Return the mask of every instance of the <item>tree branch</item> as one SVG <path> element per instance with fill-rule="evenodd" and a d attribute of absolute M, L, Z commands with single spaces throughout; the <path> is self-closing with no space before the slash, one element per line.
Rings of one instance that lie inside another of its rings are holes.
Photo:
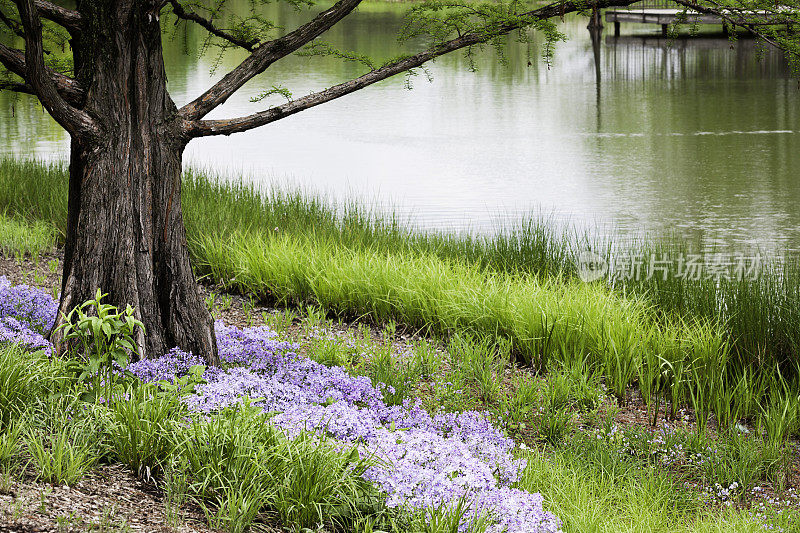
<path fill-rule="evenodd" d="M 246 50 L 252 52 L 257 44 L 259 44 L 259 40 L 246 40 L 239 38 L 232 34 L 222 29 L 215 27 L 212 21 L 202 17 L 194 12 L 185 10 L 178 0 L 168 0 L 176 16 L 182 19 L 192 21 L 200 25 L 210 33 Z"/>
<path fill-rule="evenodd" d="M 23 51 L 13 48 L 7 46 L 0 42 L 0 62 L 6 69 L 25 80 L 27 75 Z"/>
<path fill-rule="evenodd" d="M 82 18 L 79 12 L 67 9 L 45 0 L 35 0 L 34 4 L 40 16 L 60 25 L 66 29 L 71 33 L 78 32 L 82 29 Z"/>
<path fill-rule="evenodd" d="M 433 48 L 390 63 L 359 77 L 321 91 L 248 116 L 223 120 L 191 120 L 184 123 L 184 129 L 189 137 L 196 137 L 218 135 L 228 135 L 256 128 L 346 95 L 378 82 L 420 66 L 425 63 L 442 55 L 477 44 L 484 43 L 499 35 L 503 35 L 531 24 L 531 18 L 541 20 L 587 9 L 583 1 L 570 1 L 554 3 L 526 13 L 521 16 L 526 22 L 504 24 L 487 31 L 468 33 L 439 45 Z M 626 6 L 639 0 L 600 0 L 596 3 L 598 8 L 617 6 Z"/>
<path fill-rule="evenodd" d="M 339 0 L 335 5 L 318 15 L 311 21 L 280 38 L 259 45 L 247 58 L 212 87 L 195 100 L 182 107 L 179 112 L 184 120 L 191 121 L 200 119 L 224 102 L 248 81 L 265 70 L 274 62 L 296 51 L 326 31 L 355 9 L 362 0 Z"/>
<path fill-rule="evenodd" d="M 34 0 L 16 0 L 17 5 L 25 33 L 25 80 L 32 87 L 40 101 L 54 119 L 73 136 L 82 136 L 97 132 L 97 126 L 88 114 L 71 106 L 60 94 L 44 63 L 42 37 L 42 25 L 35 4 Z"/>
<path fill-rule="evenodd" d="M 73 106 L 80 108 L 83 104 L 85 95 L 85 91 L 77 81 L 63 74 L 53 70 L 48 67 L 45 67 L 46 72 L 55 85 L 62 97 Z M 27 82 L 27 68 L 23 51 L 7 47 L 0 42 L 0 62 L 7 70 L 20 77 Z"/>

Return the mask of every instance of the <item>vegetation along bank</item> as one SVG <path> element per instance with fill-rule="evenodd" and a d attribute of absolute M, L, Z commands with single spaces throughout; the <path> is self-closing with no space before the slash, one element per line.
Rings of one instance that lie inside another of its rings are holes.
<path fill-rule="evenodd" d="M 294 412 L 263 381 L 273 383 L 259 354 L 228 361 L 227 376 L 248 380 L 249 392 L 292 423 L 318 429 L 330 421 L 323 413 L 380 400 L 371 410 L 373 429 L 364 429 L 363 413 L 352 415 L 357 428 L 325 429 L 336 442 L 353 441 L 386 427 L 412 423 L 385 413 L 404 402 L 419 401 L 413 424 L 434 432 L 424 438 L 441 439 L 455 432 L 498 443 L 510 464 L 524 457 L 528 466 L 495 476 L 499 488 L 543 495 L 543 502 L 529 509 L 544 528 L 551 513 L 570 531 L 618 531 L 664 520 L 656 530 L 714 530 L 714 519 L 745 531 L 766 521 L 791 530 L 794 510 L 768 505 L 762 514 L 760 491 L 789 500 L 796 473 L 794 443 L 800 421 L 795 363 L 795 271 L 787 261 L 770 263 L 760 278 L 731 280 L 719 285 L 701 280 L 632 280 L 610 286 L 602 280 L 587 284 L 576 276 L 577 255 L 587 243 L 604 256 L 611 247 L 554 230 L 544 222 L 529 221 L 506 233 L 488 238 L 415 233 L 389 218 L 374 216 L 354 205 L 334 207 L 313 197 L 223 182 L 191 170 L 184 177 L 184 210 L 195 272 L 225 289 L 245 295 L 250 312 L 268 302 L 288 309 L 265 317 L 272 327 L 264 338 L 222 329 L 221 342 L 271 343 L 292 342 L 301 347 L 268 349 L 275 371 L 299 373 L 273 363 L 298 350 L 320 364 L 319 373 L 341 368 L 344 376 L 369 376 L 370 396 L 343 403 L 316 396 L 304 404 L 318 407 Z M 33 266 L 58 243 L 66 216 L 65 172 L 62 167 L 5 160 L 0 163 L 0 241 L 4 254 Z M 215 487 L 187 491 L 215 513 L 229 513 L 248 498 L 228 478 Z M 452 413 L 494 412 L 486 434 L 462 431 L 457 423 L 436 422 L 435 407 L 443 405 Z M 380 327 L 379 340 L 363 333 L 364 345 L 330 336 L 326 317 Z M 201 398 L 180 402 L 181 407 L 226 397 L 223 389 L 243 390 L 207 368 Z M 183 379 L 191 366 L 183 355 L 172 354 L 174 361 L 149 377 Z M 423 334 L 432 340 L 413 345 L 406 356 L 392 347 L 398 330 Z M 389 514 L 371 514 L 354 506 L 342 521 L 366 520 L 390 528 Z M 252 503 L 254 521 L 264 511 L 274 520 L 294 523 L 269 502 Z M 391 495 L 366 463 L 351 469 Z M 283 454 L 298 442 L 290 439 L 270 451 Z M 188 480 L 220 475 L 181 470 Z M 640 246 L 677 254 L 679 245 Z M 261 445 L 284 438 L 264 434 L 255 437 Z M 212 308 L 231 296 L 220 294 L 206 300 Z M 213 412 L 228 412 L 229 403 L 210 403 Z M 101 461 L 119 456 L 92 451 Z M 171 440 L 169 457 L 181 456 Z M 144 393 L 161 398 L 155 387 Z M 659 504 L 670 510 L 662 519 Z M 517 443 L 502 444 L 509 434 Z M 295 321 L 291 309 L 301 310 Z"/>

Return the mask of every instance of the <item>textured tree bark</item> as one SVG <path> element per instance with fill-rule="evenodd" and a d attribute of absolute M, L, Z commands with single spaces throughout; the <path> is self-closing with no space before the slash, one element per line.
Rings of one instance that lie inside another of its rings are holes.
<path fill-rule="evenodd" d="M 132 305 L 146 329 L 146 335 L 140 332 L 137 339 L 143 357 L 157 357 L 176 346 L 205 358 L 210 363 L 218 362 L 212 317 L 206 308 L 191 269 L 181 207 L 181 168 L 183 151 L 187 142 L 177 119 L 177 110 L 167 91 L 158 18 L 158 2 L 95 0 L 78 2 L 78 9 L 87 28 L 79 42 L 73 42 L 77 78 L 86 90 L 84 110 L 97 122 L 98 134 L 72 136 L 67 234 L 59 317 L 50 338 L 60 347 L 60 335 L 57 329 L 63 319 L 60 314 L 93 297 L 98 288 L 109 294 L 107 301 L 119 306 Z"/>

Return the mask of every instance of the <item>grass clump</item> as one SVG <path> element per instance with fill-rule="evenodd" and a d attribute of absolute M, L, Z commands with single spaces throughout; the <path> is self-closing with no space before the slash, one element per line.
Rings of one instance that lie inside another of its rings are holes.
<path fill-rule="evenodd" d="M 65 226 L 67 218 L 67 197 L 68 175 L 66 166 L 62 163 L 0 158 L 0 209 L 4 209 L 6 214 L 31 223 L 42 222 L 55 230 L 62 240 L 65 234 Z"/>
<path fill-rule="evenodd" d="M 163 471 L 172 451 L 172 444 L 169 431 L 169 424 L 185 414 L 186 408 L 177 394 L 166 394 L 159 391 L 155 384 L 138 384 L 128 388 L 122 396 L 111 404 L 109 422 L 106 430 L 113 455 L 122 463 L 129 467 L 137 476 L 147 479 L 159 476 Z"/>
<path fill-rule="evenodd" d="M 402 405 L 405 400 L 412 400 L 419 377 L 419 372 L 417 367 L 407 361 L 400 361 L 393 354 L 391 348 L 384 345 L 375 353 L 367 364 L 368 368 L 367 372 L 372 380 L 374 385 L 381 388 L 383 392 L 384 402 L 388 405 Z"/>
<path fill-rule="evenodd" d="M 37 403 L 41 394 L 45 393 L 45 381 L 42 374 L 47 375 L 47 357 L 40 352 L 30 354 L 20 347 L 14 345 L 0 348 L 0 430 L 4 429 L 26 412 L 29 408 Z"/>
<path fill-rule="evenodd" d="M 25 222 L 0 212 L 0 254 L 9 257 L 23 257 L 27 256 L 37 261 L 42 253 L 52 250 L 56 243 L 56 234 L 52 225 L 40 220 Z"/>
<path fill-rule="evenodd" d="M 271 505 L 283 523 L 290 524 L 297 530 L 316 527 L 320 524 L 330 523 L 339 528 L 345 529 L 364 514 L 375 514 L 383 508 L 377 489 L 362 476 L 367 468 L 375 462 L 369 457 L 362 457 L 356 448 L 342 449 L 313 435 L 305 434 L 292 442 L 288 459 L 294 466 L 277 486 Z"/>
<path fill-rule="evenodd" d="M 62 484 L 73 485 L 97 464 L 99 455 L 96 439 L 96 432 L 87 424 L 69 422 L 64 424 L 58 432 L 50 432 L 31 429 L 25 437 L 25 444 L 39 479 L 56 484 Z"/>
<path fill-rule="evenodd" d="M 196 418 L 187 426 L 175 425 L 175 461 L 184 465 L 183 473 L 186 477 L 187 492 L 204 507 L 210 523 L 230 531 L 244 531 L 263 513 L 270 514 L 297 531 L 326 524 L 344 528 L 362 518 L 365 511 L 373 514 L 382 506 L 378 491 L 360 475 L 372 464 L 368 458 L 362 458 L 355 449 L 342 449 L 313 434 L 303 434 L 292 440 L 267 422 L 261 410 L 246 403 L 241 406 L 227 409 L 211 418 Z"/>
<path fill-rule="evenodd" d="M 0 432 L 0 472 L 7 472 L 20 454 L 23 435 L 27 428 L 21 419 L 14 419 L 11 423 L 7 424 Z"/>

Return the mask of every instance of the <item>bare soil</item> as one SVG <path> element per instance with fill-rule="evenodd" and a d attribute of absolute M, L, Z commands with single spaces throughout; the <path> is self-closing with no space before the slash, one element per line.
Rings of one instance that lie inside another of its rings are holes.
<path fill-rule="evenodd" d="M 83 531 L 176 533 L 207 532 L 213 531 L 205 525 L 205 518 L 199 510 L 190 506 L 184 506 L 169 520 L 160 491 L 153 485 L 140 481 L 121 465 L 104 465 L 94 470 L 72 487 L 51 485 L 34 481 L 31 476 L 26 476 L 3 487 L 0 496 L 0 532 L 54 532 L 63 533 Z"/>

